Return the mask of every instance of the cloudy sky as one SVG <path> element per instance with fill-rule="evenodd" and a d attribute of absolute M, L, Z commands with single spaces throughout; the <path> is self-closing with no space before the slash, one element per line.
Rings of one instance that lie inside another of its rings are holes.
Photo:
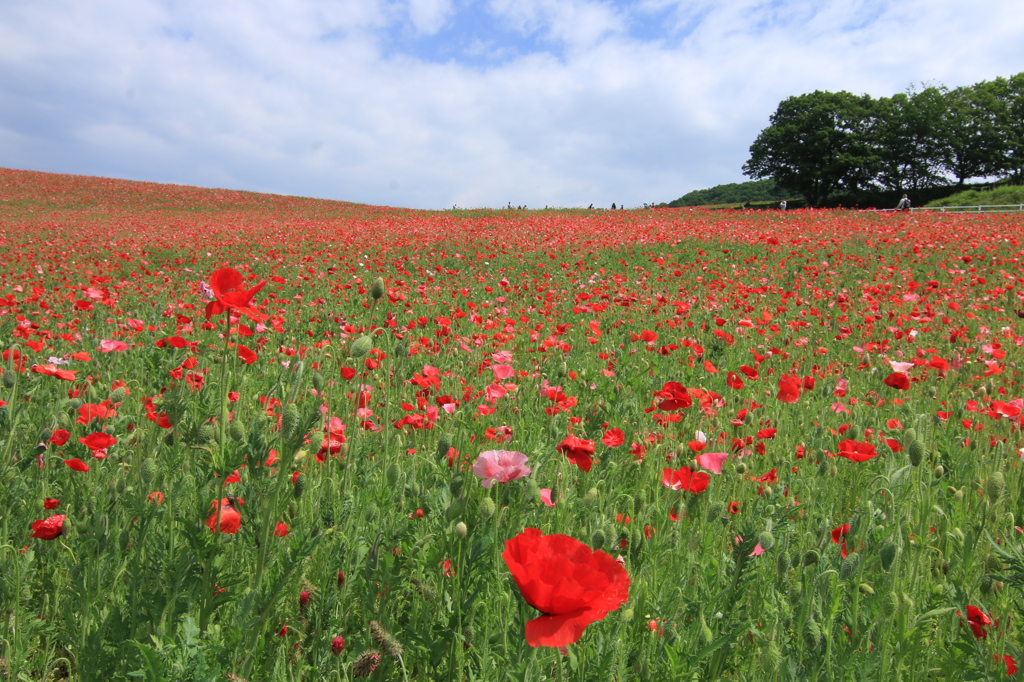
<path fill-rule="evenodd" d="M 637 205 L 671 200 L 691 190 L 745 180 L 740 171 L 752 142 L 782 98 L 819 89 L 887 96 L 924 81 L 958 86 L 1024 71 L 1024 10 L 1017 0 L 859 0 L 154 0 L 0 0 L 0 166 L 299 195 L 414 208 L 526 206 Z"/>

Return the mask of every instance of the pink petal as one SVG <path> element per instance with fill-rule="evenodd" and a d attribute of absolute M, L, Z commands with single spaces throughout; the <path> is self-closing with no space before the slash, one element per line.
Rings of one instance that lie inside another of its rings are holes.
<path fill-rule="evenodd" d="M 555 502 L 551 500 L 552 490 L 548 488 L 544 488 L 540 490 L 540 497 L 543 503 L 547 506 L 551 507 L 555 506 Z"/>

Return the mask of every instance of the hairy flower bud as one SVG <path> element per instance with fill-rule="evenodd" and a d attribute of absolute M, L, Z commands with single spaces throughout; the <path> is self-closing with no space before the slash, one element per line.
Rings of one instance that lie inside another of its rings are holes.
<path fill-rule="evenodd" d="M 371 296 L 375 301 L 380 299 L 385 295 L 386 291 L 385 283 L 382 277 L 377 277 L 373 282 L 370 290 Z"/>
<path fill-rule="evenodd" d="M 908 454 L 911 464 L 916 467 L 921 464 L 925 451 L 925 444 L 920 440 L 914 440 L 908 448 Z"/>
<path fill-rule="evenodd" d="M 357 359 L 367 355 L 373 347 L 373 338 L 367 334 L 359 338 L 350 346 L 349 353 L 350 357 Z"/>
<path fill-rule="evenodd" d="M 496 505 L 493 499 L 486 497 L 481 500 L 478 507 L 478 511 L 481 517 L 488 520 L 496 511 Z"/>

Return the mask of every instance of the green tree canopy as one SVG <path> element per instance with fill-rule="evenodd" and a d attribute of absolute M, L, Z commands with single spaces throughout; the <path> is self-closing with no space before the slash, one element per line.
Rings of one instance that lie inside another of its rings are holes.
<path fill-rule="evenodd" d="M 878 160 L 868 134 L 878 104 L 868 95 L 857 96 L 847 92 L 835 93 L 816 91 L 814 93 L 791 97 L 783 101 L 770 119 L 770 125 L 762 131 L 750 148 L 751 158 L 743 167 L 743 173 L 755 179 L 772 178 L 781 187 L 804 196 L 810 206 L 820 206 L 832 193 L 858 191 L 874 178 Z"/>

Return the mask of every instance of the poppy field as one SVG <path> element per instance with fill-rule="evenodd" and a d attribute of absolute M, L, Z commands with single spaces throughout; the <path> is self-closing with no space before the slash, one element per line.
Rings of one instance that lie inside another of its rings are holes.
<path fill-rule="evenodd" d="M 549 210 L 416 211 L 289 197 L 0 169 L 0 633 L 0 680 L 663 680 L 1016 679 L 1024 651 L 1024 529 L 1021 359 L 1024 342 L 1024 216 L 851 212 L 847 211 Z"/>

